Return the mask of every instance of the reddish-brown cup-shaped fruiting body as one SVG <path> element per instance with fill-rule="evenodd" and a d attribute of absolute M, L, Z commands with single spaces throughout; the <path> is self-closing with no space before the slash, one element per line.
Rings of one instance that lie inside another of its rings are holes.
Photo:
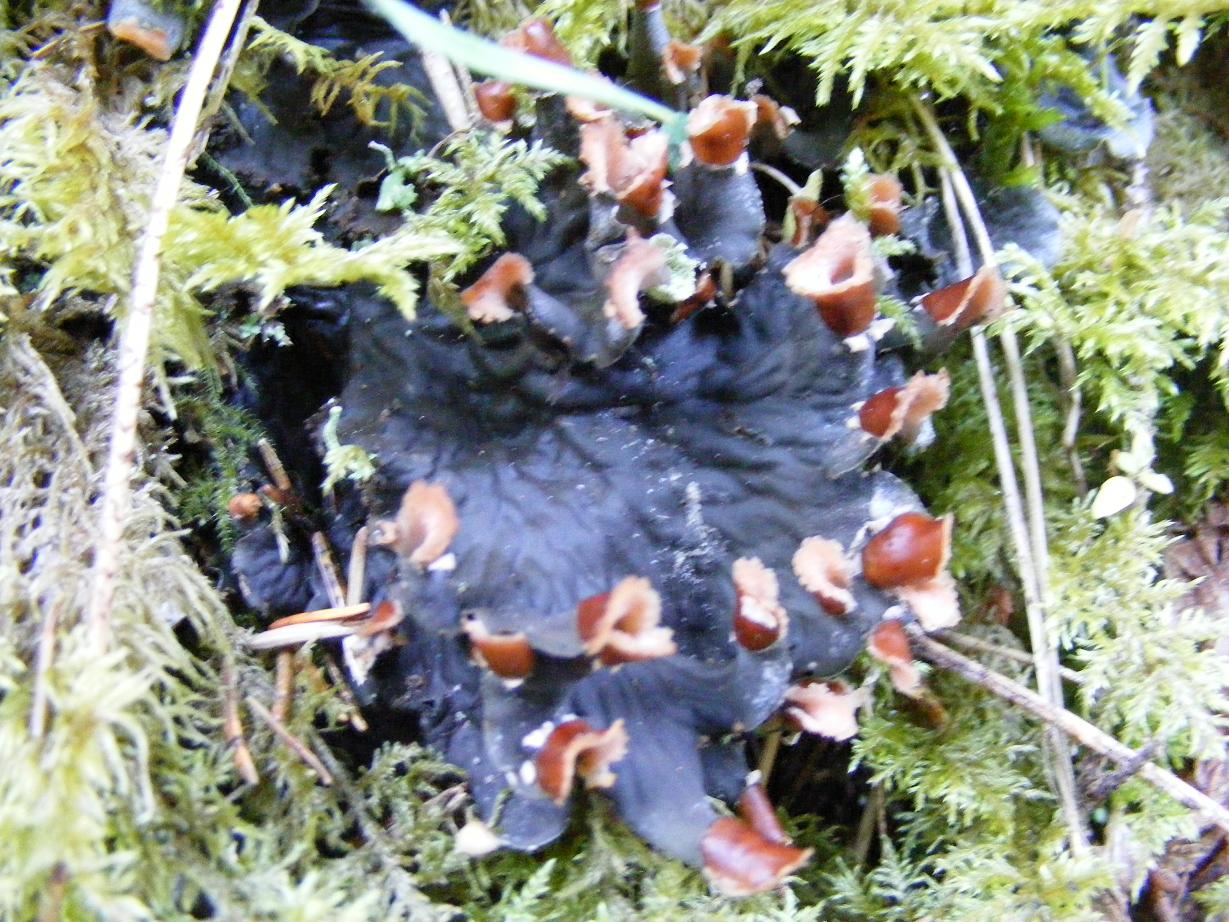
<path fill-rule="evenodd" d="M 578 122 L 582 124 L 595 123 L 613 116 L 612 110 L 608 108 L 581 97 L 570 96 L 565 99 L 565 107 L 569 114 Z"/>
<path fill-rule="evenodd" d="M 183 14 L 170 7 L 164 9 L 158 4 L 152 5 L 144 0 L 111 0 L 107 16 L 107 27 L 112 36 L 139 48 L 149 56 L 159 61 L 168 61 L 182 42 L 186 24 Z"/>
<path fill-rule="evenodd" d="M 868 583 L 879 588 L 893 588 L 925 582 L 939 576 L 946 564 L 950 548 L 952 519 L 948 516 L 938 520 L 919 512 L 907 512 L 896 517 L 867 543 L 862 552 L 863 573 Z"/>
<path fill-rule="evenodd" d="M 626 247 L 614 264 L 606 281 L 608 298 L 604 305 L 605 316 L 616 319 L 624 329 L 634 330 L 644 322 L 645 316 L 639 304 L 639 293 L 665 282 L 666 256 L 663 250 L 642 238 L 633 236 L 628 239 Z"/>
<path fill-rule="evenodd" d="M 397 552 L 411 563 L 424 568 L 434 563 L 444 555 L 459 529 L 459 521 L 455 507 L 444 486 L 415 480 L 404 494 L 393 528 L 392 543 Z"/>
<path fill-rule="evenodd" d="M 668 139 L 663 132 L 655 130 L 643 133 L 629 140 L 621 123 L 614 116 L 605 116 L 582 125 L 580 158 L 588 168 L 580 180 L 592 194 L 608 194 L 644 219 L 667 220 L 670 211 L 666 177 L 668 167 Z"/>
<path fill-rule="evenodd" d="M 869 224 L 871 233 L 877 236 L 899 233 L 900 229 L 900 213 L 902 205 L 903 187 L 897 178 L 889 174 L 874 174 L 869 177 L 869 189 L 870 205 Z"/>
<path fill-rule="evenodd" d="M 893 387 L 878 393 L 867 399 L 859 411 L 859 424 L 864 431 L 878 439 L 886 441 L 900 429 L 899 415 L 902 404 L 901 396 L 904 387 Z"/>
<path fill-rule="evenodd" d="M 790 107 L 781 105 L 769 96 L 762 94 L 753 95 L 751 100 L 756 106 L 755 129 L 768 132 L 778 140 L 783 140 L 789 135 L 800 120 L 796 112 Z"/>
<path fill-rule="evenodd" d="M 851 566 L 840 544 L 835 541 L 816 536 L 805 539 L 795 553 L 792 563 L 795 574 L 802 586 L 813 595 L 823 610 L 833 616 L 844 615 L 856 607 L 856 602 L 850 590 L 853 575 Z"/>
<path fill-rule="evenodd" d="M 754 831 L 771 843 L 781 845 L 790 845 L 790 840 L 775 811 L 762 784 L 755 782 L 746 787 L 738 802 L 738 814 Z"/>
<path fill-rule="evenodd" d="M 961 618 L 958 596 L 955 583 L 950 574 L 943 572 L 933 579 L 900 587 L 894 591 L 913 611 L 924 630 L 931 631 L 955 626 Z"/>
<path fill-rule="evenodd" d="M 669 319 L 672 324 L 677 324 L 686 320 L 694 314 L 713 303 L 718 293 L 717 286 L 710 273 L 704 271 L 697 280 L 695 293 L 685 300 L 677 304 Z"/>
<path fill-rule="evenodd" d="M 500 43 L 507 47 L 537 57 L 567 66 L 573 66 L 570 54 L 555 33 L 553 27 L 549 22 L 539 19 L 530 19 L 506 36 Z"/>
<path fill-rule="evenodd" d="M 921 693 L 923 687 L 920 673 L 914 661 L 906 632 L 902 623 L 894 619 L 878 624 L 872 632 L 868 645 L 869 651 L 873 657 L 889 667 L 890 677 L 894 687 L 901 693 L 914 698 Z"/>
<path fill-rule="evenodd" d="M 533 670 L 535 662 L 535 653 L 524 632 L 508 633 L 492 633 L 479 618 L 469 618 L 462 627 L 469 638 L 475 659 L 493 673 L 503 679 L 518 680 L 527 677 Z"/>
<path fill-rule="evenodd" d="M 518 253 L 505 253 L 495 260 L 477 281 L 460 292 L 460 297 L 471 320 L 483 324 L 501 322 L 511 319 L 524 299 L 526 287 L 534 280 L 534 270 L 528 259 Z"/>
<path fill-rule="evenodd" d="M 287 508 L 293 508 L 299 505 L 297 496 L 292 489 L 277 486 L 273 484 L 267 484 L 259 487 L 258 494 L 277 506 Z"/>
<path fill-rule="evenodd" d="M 609 766 L 627 755 L 628 737 L 622 720 L 616 720 L 608 729 L 601 731 L 594 728 L 585 720 L 575 719 L 563 722 L 551 732 L 536 757 L 534 764 L 538 786 L 557 804 L 563 805 L 570 795 L 577 775 L 588 788 L 607 788 L 614 784 L 616 776 Z"/>
<path fill-rule="evenodd" d="M 802 196 L 794 196 L 790 198 L 788 206 L 789 210 L 786 226 L 790 231 L 788 243 L 795 248 L 800 249 L 810 244 L 816 233 L 827 226 L 831 220 L 829 212 L 815 200 Z"/>
<path fill-rule="evenodd" d="M 770 841 L 742 820 L 727 817 L 716 820 L 705 833 L 701 845 L 705 873 L 718 891 L 728 896 L 745 896 L 774 889 L 791 873 L 805 863 L 811 857 L 811 850 L 799 849 Z"/>
<path fill-rule="evenodd" d="M 838 741 L 845 741 L 856 735 L 858 728 L 856 716 L 858 710 L 869 702 L 869 691 L 865 689 L 854 689 L 842 680 L 824 681 L 792 686 L 785 694 L 786 716 L 798 729 Z"/>
<path fill-rule="evenodd" d="M 789 845 L 789 837 L 782 826 L 766 790 L 761 782 L 754 782 L 748 785 L 739 799 L 739 816 L 754 830 L 774 845 Z"/>
<path fill-rule="evenodd" d="M 712 167 L 727 167 L 733 165 L 745 151 L 750 133 L 756 118 L 756 104 L 749 102 L 741 102 L 727 96 L 714 95 L 708 97 L 688 114 L 687 129 L 692 151 L 699 162 Z"/>
<path fill-rule="evenodd" d="M 263 501 L 258 493 L 238 493 L 230 499 L 227 504 L 228 512 L 232 519 L 239 521 L 250 521 L 258 516 L 263 506 Z"/>
<path fill-rule="evenodd" d="M 775 573 L 756 558 L 740 558 L 733 563 L 732 572 L 736 593 L 736 608 L 734 618 L 734 635 L 738 643 L 747 650 L 757 652 L 772 646 L 786 634 L 788 623 L 787 611 L 779 604 L 779 587 Z"/>
<path fill-rule="evenodd" d="M 1003 311 L 1006 299 L 1006 285 L 998 268 L 992 265 L 982 266 L 975 275 L 923 296 L 922 307 L 938 326 L 952 326 L 962 329 L 981 321 L 993 319 Z"/>
<path fill-rule="evenodd" d="M 586 599 L 577 606 L 577 629 L 586 653 L 598 657 L 604 665 L 611 666 L 673 655 L 677 650 L 670 628 L 660 627 L 661 599 L 646 578 L 629 577 L 622 580 L 611 592 Z"/>
<path fill-rule="evenodd" d="M 699 70 L 704 50 L 699 46 L 672 40 L 667 44 L 662 57 L 663 72 L 670 83 L 677 86 L 682 84 Z"/>
<path fill-rule="evenodd" d="M 850 215 L 844 215 L 831 223 L 811 247 L 786 265 L 783 274 L 789 289 L 814 301 L 824 321 L 832 331 L 843 338 L 864 332 L 871 324 L 875 315 L 876 301 L 873 254 L 870 235 L 866 228 Z"/>
<path fill-rule="evenodd" d="M 862 557 L 864 577 L 871 585 L 890 590 L 900 597 L 913 611 L 922 627 L 927 631 L 954 626 L 960 619 L 959 601 L 954 581 L 944 569 L 950 552 L 952 520 L 950 516 L 934 519 L 921 513 L 911 512 L 899 516 L 866 544 Z"/>
<path fill-rule="evenodd" d="M 872 632 L 869 644 L 870 651 L 874 657 L 889 665 L 899 665 L 913 663 L 913 658 L 907 634 L 901 621 L 893 619 L 879 623 Z"/>
<path fill-rule="evenodd" d="M 474 95 L 479 111 L 486 120 L 499 124 L 511 121 L 516 113 L 516 98 L 511 85 L 498 80 L 488 80 L 474 85 Z"/>
<path fill-rule="evenodd" d="M 362 637 L 371 637 L 393 629 L 403 620 L 404 614 L 400 606 L 391 600 L 385 600 L 378 605 L 368 618 L 360 623 L 355 633 Z"/>
<path fill-rule="evenodd" d="M 950 378 L 945 369 L 932 375 L 919 372 L 905 386 L 886 389 L 872 396 L 860 408 L 858 418 L 862 429 L 879 440 L 886 441 L 898 435 L 908 444 L 915 439 L 926 419 L 947 404 L 950 390 Z"/>

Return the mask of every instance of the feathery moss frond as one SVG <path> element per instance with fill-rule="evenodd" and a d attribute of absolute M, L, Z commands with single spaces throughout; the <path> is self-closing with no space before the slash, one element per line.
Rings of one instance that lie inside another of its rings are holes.
<path fill-rule="evenodd" d="M 362 124 L 394 129 L 400 117 L 420 118 L 425 99 L 418 89 L 408 84 L 379 82 L 380 75 L 400 66 L 399 61 L 381 60 L 381 53 L 376 53 L 354 60 L 339 59 L 323 47 L 303 41 L 273 26 L 257 15 L 251 21 L 253 37 L 245 50 L 244 63 L 263 71 L 274 58 L 287 59 L 299 74 L 308 73 L 315 77 L 311 93 L 311 102 L 321 114 L 327 114 L 344 93 L 348 104 Z M 246 79 L 239 84 L 250 96 L 258 94 L 258 84 Z"/>
<path fill-rule="evenodd" d="M 317 228 L 333 186 L 327 186 L 319 190 L 307 204 L 257 205 L 233 217 L 217 211 L 193 210 L 181 214 L 168 233 L 167 246 L 176 263 L 188 271 L 185 286 L 194 291 L 211 292 L 228 283 L 247 282 L 257 288 L 261 310 L 288 288 L 306 284 L 336 286 L 363 280 L 371 282 L 408 317 L 413 317 L 418 285 L 405 267 L 410 262 L 430 260 L 460 252 L 460 244 L 441 232 L 423 231 L 409 224 L 382 239 L 347 250 L 331 245 Z"/>
<path fill-rule="evenodd" d="M 991 0 L 973 5 L 957 0 L 920 3 L 901 0 L 767 0 L 734 0 L 719 7 L 705 34 L 733 36 L 736 45 L 750 53 L 793 52 L 810 61 L 818 77 L 818 103 L 827 103 L 839 81 L 848 85 L 857 103 L 874 77 L 902 89 L 931 92 L 942 98 L 963 97 L 975 107 L 997 112 L 997 88 L 1018 66 L 1030 67 L 1027 77 L 1034 89 L 1047 80 L 1080 80 L 1075 89 L 1086 94 L 1097 89 L 1085 76 L 1089 69 L 1080 52 L 1084 49 L 1100 52 L 1125 28 L 1134 28 L 1129 76 L 1136 85 L 1154 66 L 1173 33 L 1177 33 L 1179 54 L 1189 58 L 1199 40 L 1204 17 L 1225 8 L 1215 0 L 1184 4 L 1179 12 L 1156 0 L 1114 0 L 1098 3 L 1087 0 Z"/>
<path fill-rule="evenodd" d="M 497 134 L 474 132 L 449 138 L 437 154 L 420 153 L 394 161 L 389 154 L 389 172 L 380 191 L 380 208 L 404 211 L 413 226 L 440 233 L 459 243 L 455 257 L 442 271 L 442 277 L 450 281 L 505 240 L 501 222 L 511 203 L 515 203 L 541 219 L 546 215 L 537 196 L 538 183 L 555 167 L 567 159 L 538 141 L 530 144 L 523 140 L 512 141 Z M 421 195 L 430 204 L 421 212 L 412 211 Z"/>
<path fill-rule="evenodd" d="M 121 315 L 130 289 L 136 242 L 145 223 L 149 195 L 160 167 L 164 133 L 129 116 L 105 110 L 91 91 L 71 82 L 71 75 L 52 64 L 35 63 L 0 99 L 0 259 L 29 275 L 39 309 L 53 317 L 57 298 L 74 292 L 111 298 L 108 309 Z M 203 186 L 185 180 L 166 236 L 159 304 L 155 316 L 155 356 L 159 363 L 172 356 L 195 368 L 209 365 L 213 353 L 204 326 L 205 309 L 198 296 L 236 282 L 256 286 L 263 308 L 288 287 L 301 284 L 336 285 L 370 280 L 408 316 L 412 316 L 418 286 L 405 265 L 453 253 L 458 246 L 438 231 L 405 227 L 380 240 L 348 250 L 329 244 L 317 228 L 330 189 L 322 189 L 306 204 L 262 205 L 232 217 Z M 14 284 L 11 270 L 0 283 Z"/>

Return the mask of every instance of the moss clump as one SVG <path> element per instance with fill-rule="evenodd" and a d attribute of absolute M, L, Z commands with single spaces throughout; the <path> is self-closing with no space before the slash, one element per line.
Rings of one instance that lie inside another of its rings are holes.
<path fill-rule="evenodd" d="M 220 409 L 215 382 L 203 374 L 164 392 L 212 446 L 214 464 L 180 487 L 153 424 L 127 523 L 112 648 L 100 652 L 83 630 L 98 462 L 105 440 L 110 358 L 65 334 L 85 315 L 120 320 L 165 136 L 158 123 L 183 76 L 183 61 L 131 71 L 120 94 L 105 71 L 111 63 L 65 3 L 0 4 L 0 352 L 0 792 L 0 917 L 447 919 L 457 907 L 475 919 L 712 918 L 1099 919 L 1103 899 L 1129 904 L 1168 840 L 1198 831 L 1192 815 L 1137 781 L 1084 799 L 1093 848 L 1079 854 L 1066 842 L 1046 779 L 1038 729 L 1010 708 L 949 678 L 931 677 L 947 721 L 936 729 L 882 688 L 854 750 L 867 837 L 809 814 L 793 820 L 797 839 L 820 857 L 791 890 L 738 903 L 713 898 L 700 875 L 653 855 L 593 804 L 584 829 L 543 856 L 501 856 L 475 863 L 453 852 L 453 832 L 466 819 L 462 776 L 416 746 L 386 744 L 368 760 L 344 757 L 353 724 L 319 650 L 296 653 L 294 699 L 285 723 L 333 775 L 328 787 L 258 716 L 277 699 L 272 663 L 245 654 L 222 596 L 182 549 L 169 505 L 198 522 L 223 512 L 255 434 L 246 416 Z M 728 34 L 752 76 L 761 51 L 800 56 L 816 75 L 818 99 L 883 90 L 857 138 L 874 164 L 906 167 L 921 193 L 935 157 L 904 103 L 922 90 L 946 98 L 966 151 L 990 137 L 1004 175 L 1060 178 L 1066 249 L 1050 269 L 1013 252 L 1013 323 L 1028 344 L 1025 366 L 1046 491 L 1053 640 L 1081 683 L 1068 688 L 1068 705 L 1177 770 L 1223 749 L 1225 659 L 1212 644 L 1225 630 L 1214 613 L 1174 611 L 1183 586 L 1159 578 L 1171 517 L 1192 515 L 1229 480 L 1229 425 L 1225 424 L 1229 158 L 1207 97 L 1178 72 L 1160 84 L 1158 138 L 1148 159 L 1156 207 L 1132 212 L 1122 170 L 1063 162 L 1018 169 L 1019 140 L 1046 120 L 1039 91 L 1049 82 L 1073 86 L 1103 116 L 1121 115 L 1086 56 L 1117 49 L 1132 81 L 1141 82 L 1165 54 L 1181 65 L 1222 15 L 1223 3 L 1076 2 L 872 3 L 731 0 L 666 4 L 684 36 Z M 446 284 L 500 242 L 500 220 L 510 200 L 533 210 L 537 183 L 560 158 L 544 149 L 472 132 L 427 155 L 394 161 L 385 202 L 410 217 L 399 232 L 347 249 L 320 231 L 329 193 L 229 214 L 202 181 L 185 182 L 172 218 L 157 314 L 157 369 L 209 368 L 242 317 L 209 312 L 223 291 L 262 325 L 291 285 L 371 281 L 409 313 L 418 289 L 407 263 L 432 261 L 437 283 Z M 955 561 L 970 612 L 1018 592 L 982 407 L 964 352 L 947 356 L 955 397 L 924 460 L 907 463 L 932 508 L 957 515 Z M 415 93 L 376 82 L 386 63 L 370 57 L 346 63 L 260 23 L 238 74 L 251 92 L 275 55 L 314 75 L 317 108 L 347 105 L 373 126 L 414 115 Z M 622 44 L 629 2 L 544 3 L 581 62 Z M 1099 521 L 1070 463 L 1076 458 L 1093 488 L 1114 473 L 1135 479 L 1135 507 Z M 491 31 L 503 30 L 528 7 L 471 1 L 458 14 Z M 1014 616 L 972 615 L 966 631 L 1019 650 Z M 1066 446 L 1072 394 L 1056 356 L 1070 347 L 1085 408 Z M 259 782 L 243 781 L 227 710 L 236 707 Z M 1209 917 L 1229 912 L 1229 887 L 1221 880 L 1197 897 Z M 1010 658 L 989 660 L 1024 682 L 1030 673 Z M 1165 477 L 1176 487 L 1171 499 L 1151 495 Z M 1080 758 L 1085 774 L 1105 774 L 1093 759 Z"/>

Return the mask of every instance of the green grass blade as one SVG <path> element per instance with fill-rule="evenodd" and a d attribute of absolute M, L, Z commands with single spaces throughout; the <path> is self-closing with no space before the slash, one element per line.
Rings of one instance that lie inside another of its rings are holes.
<path fill-rule="evenodd" d="M 469 70 L 507 82 L 550 92 L 582 97 L 620 111 L 640 114 L 661 123 L 676 141 L 685 137 L 685 115 L 661 104 L 617 85 L 603 77 L 586 73 L 549 61 L 511 50 L 488 40 L 445 24 L 402 0 L 364 0 L 367 6 L 385 18 L 411 43 L 440 54 Z"/>

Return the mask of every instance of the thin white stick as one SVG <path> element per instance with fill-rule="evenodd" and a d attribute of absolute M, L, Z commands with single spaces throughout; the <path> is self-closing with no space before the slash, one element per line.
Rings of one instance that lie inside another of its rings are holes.
<path fill-rule="evenodd" d="M 465 131 L 473 127 L 475 121 L 471 107 L 467 103 L 466 94 L 457 73 L 446 57 L 420 44 L 419 51 L 425 72 L 447 121 L 452 131 Z M 447 14 L 441 14 L 442 18 L 447 22 Z"/>
<path fill-rule="evenodd" d="M 360 604 L 363 594 L 368 543 L 368 528 L 365 524 L 359 528 L 355 535 L 352 545 L 347 571 L 347 582 L 345 604 L 349 606 Z"/>
<path fill-rule="evenodd" d="M 183 178 L 201 109 L 214 71 L 241 0 L 217 0 L 196 52 L 172 124 L 134 271 L 129 311 L 119 342 L 111 438 L 99 508 L 99 535 L 94 552 L 91 601 L 86 618 L 95 644 L 102 650 L 109 643 L 120 547 L 129 504 L 130 482 L 137 458 L 137 426 L 160 272 L 162 245 Z"/>
<path fill-rule="evenodd" d="M 53 604 L 47 608 L 44 618 L 36 653 L 33 689 L 29 722 L 29 733 L 32 739 L 40 739 L 45 731 L 48 703 L 47 678 L 54 655 L 59 619 L 59 605 Z"/>
<path fill-rule="evenodd" d="M 1065 338 L 1059 337 L 1054 344 L 1058 360 L 1060 380 L 1063 386 L 1067 400 L 1067 407 L 1062 438 L 1062 443 L 1075 479 L 1078 494 L 1082 500 L 1088 493 L 1087 481 L 1077 449 L 1077 439 L 1082 408 L 1082 396 L 1079 387 L 1075 354 L 1071 345 Z"/>
<path fill-rule="evenodd" d="M 768 164 L 756 161 L 750 162 L 750 168 L 762 173 L 778 182 L 793 196 L 799 195 L 803 190 L 794 180 L 780 170 Z"/>

